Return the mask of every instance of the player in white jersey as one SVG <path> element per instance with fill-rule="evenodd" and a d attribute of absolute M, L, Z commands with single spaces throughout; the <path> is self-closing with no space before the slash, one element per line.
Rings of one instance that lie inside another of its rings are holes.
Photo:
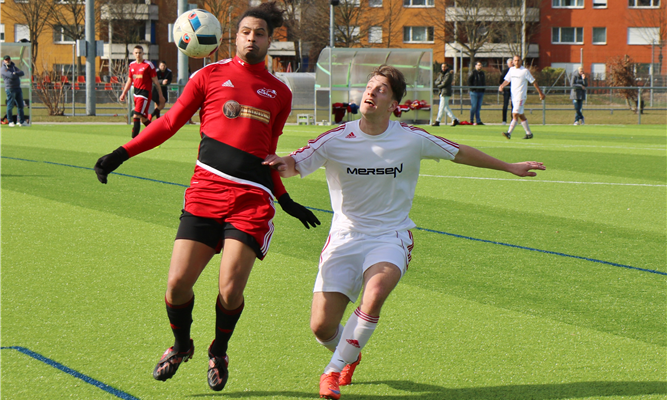
<path fill-rule="evenodd" d="M 527 98 L 527 84 L 530 83 L 535 87 L 539 94 L 540 100 L 544 100 L 545 95 L 528 69 L 522 66 L 522 59 L 518 56 L 513 56 L 513 63 L 514 67 L 510 69 L 504 78 L 504 82 L 499 87 L 499 92 L 503 92 L 504 88 L 511 83 L 512 113 L 512 119 L 508 131 L 502 133 L 507 139 L 511 139 L 511 134 L 515 127 L 519 118 L 526 133 L 524 139 L 533 139 L 533 134 L 529 127 L 527 119 L 524 114 L 524 105 Z"/>
<path fill-rule="evenodd" d="M 416 227 L 409 217 L 418 177 L 421 159 L 448 160 L 463 164 L 506 171 L 519 176 L 536 176 L 534 169 L 545 170 L 540 162 L 505 163 L 469 146 L 460 145 L 415 127 L 389 120 L 405 93 L 405 81 L 401 72 L 394 67 L 383 65 L 374 70 L 362 97 L 360 120 L 348 123 L 321 135 L 287 157 L 270 156 L 265 163 L 280 171 L 282 178 L 299 174 L 303 177 L 324 166 L 334 212 L 331 230 L 321 255 L 314 291 L 311 314 L 311 328 L 318 341 L 334 353 L 320 378 L 320 398 L 340 399 L 340 386 L 350 384 L 353 371 L 361 360 L 361 351 L 376 328 L 383 304 L 408 268 L 414 243 L 410 229 Z M 355 302 L 363 288 L 362 301 L 344 326 L 340 324 L 348 302 Z"/>

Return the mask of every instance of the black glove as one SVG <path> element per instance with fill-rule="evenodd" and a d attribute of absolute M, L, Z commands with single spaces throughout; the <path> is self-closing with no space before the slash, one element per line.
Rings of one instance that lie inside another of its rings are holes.
<path fill-rule="evenodd" d="M 129 156 L 126 150 L 122 146 L 115 150 L 111 153 L 106 155 L 99 158 L 94 167 L 98 179 L 101 183 L 106 184 L 107 182 L 107 175 L 116 169 L 125 161 L 129 159 Z"/>
<path fill-rule="evenodd" d="M 278 200 L 279 203 L 284 211 L 290 215 L 300 220 L 308 230 L 310 228 L 309 223 L 312 227 L 316 227 L 316 225 L 320 225 L 320 222 L 313 212 L 312 212 L 305 207 L 297 203 L 292 200 L 288 193 L 284 193 Z"/>

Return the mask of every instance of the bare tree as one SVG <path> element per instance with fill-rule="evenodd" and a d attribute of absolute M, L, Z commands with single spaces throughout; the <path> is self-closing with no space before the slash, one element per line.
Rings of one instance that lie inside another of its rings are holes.
<path fill-rule="evenodd" d="M 663 65 L 663 50 L 667 42 L 667 5 L 664 0 L 659 7 L 655 8 L 629 9 L 626 15 L 629 23 L 634 27 L 657 28 L 657 36 L 654 30 L 644 30 L 644 38 L 647 42 L 657 47 L 659 51 L 658 60 L 658 71 L 662 75 Z"/>
<path fill-rule="evenodd" d="M 539 31 L 539 21 L 535 22 L 531 22 L 538 15 L 533 15 L 533 11 L 539 12 L 540 0 L 525 0 L 526 6 L 526 14 L 525 33 L 522 19 L 523 15 L 522 4 L 524 0 L 497 0 L 497 6 L 502 8 L 497 14 L 497 18 L 498 34 L 495 38 L 496 41 L 508 47 L 508 56 L 518 55 L 522 55 L 524 60 L 527 56 L 522 48 L 522 35 L 525 35 L 525 44 L 528 46 L 532 37 Z M 501 67 L 505 67 L 503 62 Z M 526 54 L 528 49 L 526 48 Z"/>
<path fill-rule="evenodd" d="M 54 5 L 47 22 L 49 26 L 53 29 L 54 34 L 61 35 L 73 41 L 85 39 L 85 2 L 80 0 L 58 0 Z M 98 25 L 100 14 L 99 9 L 101 4 L 98 0 L 95 4 L 95 11 L 96 27 Z M 77 57 L 77 72 L 82 70 L 82 64 L 81 57 Z"/>
<path fill-rule="evenodd" d="M 632 58 L 627 55 L 622 56 L 617 56 L 609 59 L 606 64 L 606 78 L 608 86 L 623 87 L 629 87 L 636 86 L 635 64 Z M 641 107 L 642 102 L 638 101 L 638 90 L 632 89 L 619 89 L 618 93 L 625 99 L 626 103 L 631 110 L 636 113 Z"/>
<path fill-rule="evenodd" d="M 360 0 L 344 0 L 336 7 L 335 14 L 335 24 L 334 29 L 335 45 L 342 47 L 361 47 L 360 41 L 362 37 L 367 36 L 369 28 L 369 23 L 366 12 L 365 14 L 360 6 Z"/>
<path fill-rule="evenodd" d="M 302 18 L 308 22 L 301 25 L 302 40 L 310 45 L 309 58 L 316 61 L 322 49 L 329 45 L 329 28 L 330 24 L 329 17 L 329 5 L 328 1 L 318 0 L 310 0 L 304 2 L 302 10 Z M 311 66 L 315 65 L 311 62 Z"/>
<path fill-rule="evenodd" d="M 142 2 L 140 3 L 135 0 L 103 0 L 107 3 L 102 7 L 102 12 L 101 19 L 106 21 L 111 26 L 112 38 L 108 38 L 108 31 L 107 34 L 107 40 L 112 43 L 123 44 L 125 49 L 124 63 L 128 62 L 130 55 L 130 44 L 151 44 L 145 40 L 146 24 L 147 22 L 146 15 L 149 11 L 149 5 Z M 110 57 L 111 63 L 113 63 L 112 50 L 110 45 Z M 110 64 L 110 70 L 114 69 Z"/>
<path fill-rule="evenodd" d="M 455 43 L 462 48 L 463 53 L 470 57 L 470 65 L 474 64 L 476 56 L 484 47 L 493 43 L 497 37 L 499 28 L 499 18 L 502 8 L 497 7 L 497 0 L 446 0 L 444 1 L 436 2 L 434 10 L 428 14 L 427 19 L 434 28 L 435 36 L 443 41 L 447 40 L 451 43 Z"/>
<path fill-rule="evenodd" d="M 221 25 L 223 33 L 223 40 L 218 50 L 213 56 L 214 61 L 218 61 L 221 57 L 230 58 L 229 43 L 234 44 L 234 38 L 233 34 L 235 33 L 234 21 L 231 16 L 234 14 L 239 15 L 244 11 L 248 4 L 233 0 L 201 0 L 198 4 L 201 7 L 211 12 L 219 21 Z M 225 32 L 230 32 L 229 28 L 231 28 L 231 35 L 225 36 Z"/>
<path fill-rule="evenodd" d="M 52 12 L 53 8 L 53 2 L 44 0 L 24 0 L 20 1 L 14 1 L 11 7 L 2 6 L 6 13 L 19 24 L 26 25 L 30 34 L 32 63 L 34 66 L 38 55 L 39 45 L 38 39 L 44 29 L 48 24 L 49 16 Z"/>
<path fill-rule="evenodd" d="M 400 22 L 404 9 L 403 4 L 403 0 L 383 0 L 383 8 L 384 13 L 382 22 L 382 26 L 387 28 L 387 41 L 386 45 L 381 46 L 391 48 L 392 39 L 399 39 L 396 41 L 401 42 L 402 32 Z"/>

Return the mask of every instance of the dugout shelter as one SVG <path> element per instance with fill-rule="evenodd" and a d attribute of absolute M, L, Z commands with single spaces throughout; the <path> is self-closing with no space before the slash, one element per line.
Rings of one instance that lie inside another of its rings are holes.
<path fill-rule="evenodd" d="M 333 48 L 326 47 L 319 55 L 316 68 L 314 111 L 314 118 L 317 123 L 333 124 L 338 119 L 340 123 L 360 119 L 360 114 L 354 112 L 355 106 L 359 105 L 371 71 L 382 63 L 397 67 L 405 76 L 407 93 L 401 104 L 402 112 L 393 114 L 392 119 L 413 124 L 430 124 L 432 119 L 433 55 L 432 49 L 367 48 Z M 331 114 L 341 110 L 344 107 L 346 111 L 344 116 Z M 415 101 L 423 101 L 417 105 Z"/>
<path fill-rule="evenodd" d="M 4 56 L 9 55 L 16 66 L 24 72 L 24 76 L 21 79 L 21 86 L 24 102 L 27 103 L 23 110 L 26 119 L 32 123 L 31 109 L 32 101 L 32 87 L 31 82 L 32 76 L 31 53 L 31 44 L 28 42 L 25 43 L 20 42 L 16 43 L 2 43 L 0 62 Z M 0 79 L 2 83 L 2 89 L 0 92 L 0 118 L 6 117 L 6 99 L 6 94 L 4 80 Z M 18 115 L 18 111 L 15 106 L 12 110 L 13 117 Z"/>

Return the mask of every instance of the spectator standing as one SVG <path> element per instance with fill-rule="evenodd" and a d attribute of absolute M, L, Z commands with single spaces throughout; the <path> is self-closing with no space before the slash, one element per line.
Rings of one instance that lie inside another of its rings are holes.
<path fill-rule="evenodd" d="M 6 55 L 0 68 L 0 72 L 4 81 L 6 96 L 7 119 L 9 127 L 19 126 L 20 127 L 26 124 L 23 108 L 24 108 L 24 102 L 20 82 L 21 76 L 24 76 L 24 72 L 19 69 L 11 60 L 10 56 Z M 13 106 L 16 105 L 18 114 L 18 120 L 16 124 L 13 122 L 12 111 Z"/>
<path fill-rule="evenodd" d="M 435 121 L 431 126 L 439 126 L 444 112 L 452 119 L 452 126 L 455 126 L 459 124 L 459 120 L 454 115 L 449 106 L 449 101 L 452 95 L 453 72 L 447 63 L 443 63 L 438 77 L 435 82 L 435 86 L 439 89 L 439 99 L 440 97 L 438 113 Z"/>
<path fill-rule="evenodd" d="M 511 90 L 509 86 L 504 88 L 503 93 L 503 99 L 502 120 L 502 124 L 505 125 L 507 124 L 507 114 L 509 106 L 511 102 Z M 512 67 L 513 66 L 513 62 L 512 58 L 508 58 L 506 62 L 507 66 L 501 73 L 499 85 L 500 85 L 504 82 L 504 78 Z"/>
<path fill-rule="evenodd" d="M 482 65 L 479 61 L 475 64 L 475 68 L 468 78 L 468 85 L 473 87 L 470 91 L 471 104 L 470 117 L 470 122 L 474 125 L 484 125 L 481 120 L 480 113 L 483 101 L 484 93 L 486 84 L 484 71 L 482 69 Z"/>
<path fill-rule="evenodd" d="M 582 113 L 583 102 L 586 98 L 586 89 L 585 89 L 588 84 L 586 76 L 584 72 L 583 67 L 578 67 L 577 73 L 573 74 L 570 84 L 573 88 L 571 91 L 570 98 L 573 102 L 575 111 L 575 118 L 574 125 L 584 125 L 585 121 L 584 117 Z"/>
<path fill-rule="evenodd" d="M 165 100 L 165 104 L 168 97 L 167 88 L 172 83 L 173 75 L 171 70 L 167 66 L 165 61 L 160 61 L 158 68 L 156 72 L 159 87 Z M 157 92 L 158 88 L 157 86 L 153 86 L 152 93 L 152 98 L 155 104 L 155 108 L 151 116 L 156 119 L 160 117 L 160 112 L 161 110 L 158 99 L 159 97 Z"/>

